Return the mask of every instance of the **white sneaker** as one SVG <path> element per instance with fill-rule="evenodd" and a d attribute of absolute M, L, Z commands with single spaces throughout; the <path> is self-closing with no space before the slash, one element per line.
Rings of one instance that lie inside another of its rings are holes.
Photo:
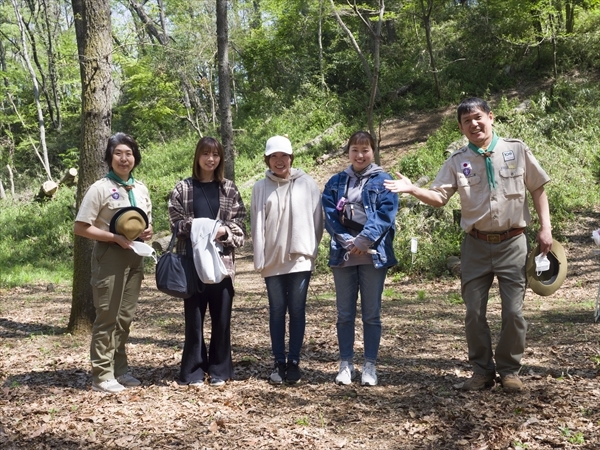
<path fill-rule="evenodd" d="M 366 362 L 362 369 L 362 373 L 361 386 L 377 386 L 377 379 L 376 368 L 374 364 L 370 362 Z"/>
<path fill-rule="evenodd" d="M 107 380 L 100 383 L 92 382 L 92 390 L 94 391 L 107 393 L 114 394 L 118 393 L 124 390 L 126 388 L 115 379 Z"/>
<path fill-rule="evenodd" d="M 122 385 L 126 387 L 134 387 L 139 386 L 141 385 L 141 381 L 137 379 L 128 373 L 125 374 L 120 376 L 115 379 Z"/>
<path fill-rule="evenodd" d="M 347 361 L 341 361 L 340 366 L 339 372 L 335 380 L 336 384 L 341 385 L 350 385 L 355 374 L 354 368 L 353 364 Z"/>

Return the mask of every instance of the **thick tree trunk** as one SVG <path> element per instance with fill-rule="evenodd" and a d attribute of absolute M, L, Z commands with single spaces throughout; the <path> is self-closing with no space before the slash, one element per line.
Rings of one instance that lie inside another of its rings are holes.
<path fill-rule="evenodd" d="M 228 47 L 227 5 L 226 0 L 216 0 L 217 14 L 217 35 L 219 94 L 220 128 L 220 134 L 225 156 L 225 177 L 235 181 L 235 158 L 233 140 L 233 132 L 231 112 L 231 92 L 229 72 Z"/>
<path fill-rule="evenodd" d="M 110 5 L 110 0 L 72 0 L 82 85 L 82 136 L 79 166 L 79 178 L 76 205 L 78 209 L 88 187 L 107 172 L 103 162 L 103 155 L 111 130 L 111 75 L 112 51 Z M 75 235 L 74 248 L 74 271 L 71 315 L 68 327 L 71 333 L 86 332 L 91 328 L 95 314 L 90 283 L 91 275 L 91 257 L 94 244 L 91 240 Z"/>

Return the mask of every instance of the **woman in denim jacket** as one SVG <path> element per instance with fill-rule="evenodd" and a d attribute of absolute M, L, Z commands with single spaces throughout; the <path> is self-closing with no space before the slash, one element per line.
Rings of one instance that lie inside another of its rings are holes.
<path fill-rule="evenodd" d="M 361 384 L 368 386 L 377 385 L 376 362 L 381 336 L 381 323 L 380 316 L 382 292 L 388 268 L 397 263 L 392 246 L 395 230 L 395 218 L 398 207 L 398 198 L 386 190 L 383 183 L 392 177 L 373 162 L 374 141 L 369 133 L 360 130 L 350 137 L 347 147 L 348 154 L 351 165 L 343 171 L 333 176 L 326 184 L 322 197 L 322 201 L 325 214 L 325 227 L 331 236 L 329 263 L 333 273 L 336 292 L 337 318 L 337 331 L 341 362 L 336 384 L 350 385 L 355 373 L 353 363 L 356 308 L 359 289 L 361 296 L 361 306 L 364 340 L 364 361 Z"/>

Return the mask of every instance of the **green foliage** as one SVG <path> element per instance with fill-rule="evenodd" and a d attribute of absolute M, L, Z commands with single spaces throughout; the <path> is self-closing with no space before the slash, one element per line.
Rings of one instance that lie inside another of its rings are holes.
<path fill-rule="evenodd" d="M 191 134 L 164 144 L 152 144 L 142 148 L 142 162 L 136 170 L 135 176 L 145 183 L 150 192 L 153 205 L 153 227 L 155 232 L 170 230 L 168 218 L 168 197 L 178 181 L 192 175 L 192 163 L 198 138 Z"/>
<path fill-rule="evenodd" d="M 4 200 L 0 201 L 0 227 L 2 234 L 0 241 L 0 265 L 3 269 L 0 273 L 0 286 L 9 287 L 42 281 L 56 283 L 68 281 L 72 278 L 72 244 L 74 212 L 74 188 L 62 187 L 57 193 L 54 200 L 42 203 L 27 203 Z"/>

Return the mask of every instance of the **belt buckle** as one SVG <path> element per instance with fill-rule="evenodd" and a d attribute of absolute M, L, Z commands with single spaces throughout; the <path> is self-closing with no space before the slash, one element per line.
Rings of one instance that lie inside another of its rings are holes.
<path fill-rule="evenodd" d="M 486 240 L 488 243 L 497 244 L 501 242 L 501 239 L 502 235 L 500 234 L 487 234 L 486 236 Z"/>

